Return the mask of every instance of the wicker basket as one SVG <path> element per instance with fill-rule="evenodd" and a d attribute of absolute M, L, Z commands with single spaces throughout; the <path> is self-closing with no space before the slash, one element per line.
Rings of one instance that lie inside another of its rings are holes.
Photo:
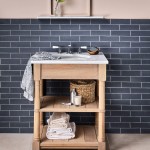
<path fill-rule="evenodd" d="M 96 82 L 92 80 L 73 80 L 75 81 L 71 81 L 70 84 L 70 89 L 72 92 L 72 89 L 75 89 L 78 95 L 81 96 L 82 96 L 82 103 L 90 103 L 94 101 L 95 101 L 95 88 Z"/>

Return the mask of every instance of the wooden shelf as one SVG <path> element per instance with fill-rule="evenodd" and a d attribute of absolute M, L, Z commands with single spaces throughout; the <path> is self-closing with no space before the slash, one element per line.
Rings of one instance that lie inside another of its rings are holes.
<path fill-rule="evenodd" d="M 70 102 L 69 97 L 57 96 L 43 96 L 41 99 L 41 107 L 40 111 L 43 112 L 100 112 L 99 107 L 98 109 L 99 103 L 98 105 L 98 100 L 95 101 L 91 103 L 85 104 L 84 104 L 81 106 L 77 107 L 73 105 L 69 106 L 64 105 L 61 103 L 68 103 Z M 100 111 L 103 112 L 105 111 Z"/>
<path fill-rule="evenodd" d="M 44 126 L 41 134 L 41 139 L 40 146 L 42 149 L 51 148 L 66 149 L 70 149 L 72 146 L 74 149 L 78 148 L 83 149 L 81 148 L 88 149 L 96 149 L 98 147 L 97 132 L 97 131 L 94 126 L 77 126 L 76 132 L 75 135 L 76 135 L 74 139 L 68 140 L 50 140 L 46 138 L 46 136 L 47 126 Z"/>

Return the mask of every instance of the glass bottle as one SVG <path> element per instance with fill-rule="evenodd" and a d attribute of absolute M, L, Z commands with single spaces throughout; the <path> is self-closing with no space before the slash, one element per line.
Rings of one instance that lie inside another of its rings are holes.
<path fill-rule="evenodd" d="M 61 5 L 58 1 L 58 4 L 56 6 L 54 14 L 55 12 L 55 16 L 56 16 L 60 17 L 62 12 L 61 11 Z"/>
<path fill-rule="evenodd" d="M 76 95 L 75 89 L 72 89 L 70 96 L 70 103 L 73 104 L 74 104 L 74 98 Z"/>

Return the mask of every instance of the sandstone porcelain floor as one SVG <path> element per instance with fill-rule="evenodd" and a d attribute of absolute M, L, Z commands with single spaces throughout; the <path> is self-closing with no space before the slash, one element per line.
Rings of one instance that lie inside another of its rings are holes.
<path fill-rule="evenodd" d="M 114 134 L 107 134 L 107 150 L 150 150 L 150 134 Z M 31 134 L 2 134 L 4 133 L 0 134 L 0 150 L 32 150 L 32 141 L 33 135 Z"/>

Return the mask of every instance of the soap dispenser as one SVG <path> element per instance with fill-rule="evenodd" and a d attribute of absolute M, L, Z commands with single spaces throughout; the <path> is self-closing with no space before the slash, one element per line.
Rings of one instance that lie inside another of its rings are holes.
<path fill-rule="evenodd" d="M 73 104 L 74 104 L 74 97 L 77 95 L 75 89 L 72 89 L 70 96 L 70 103 Z"/>

